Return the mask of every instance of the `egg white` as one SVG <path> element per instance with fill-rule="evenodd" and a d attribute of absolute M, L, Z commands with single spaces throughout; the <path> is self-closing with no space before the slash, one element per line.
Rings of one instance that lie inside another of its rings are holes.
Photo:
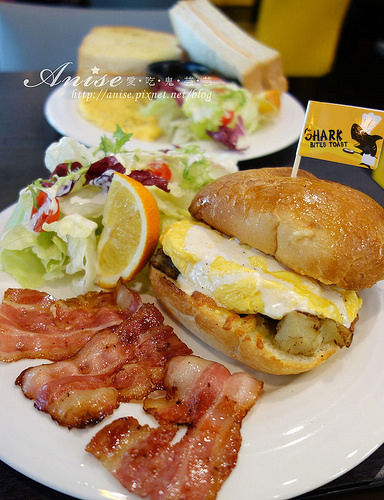
<path fill-rule="evenodd" d="M 262 313 L 274 319 L 280 319 L 290 312 L 299 311 L 315 315 L 321 318 L 329 318 L 348 328 L 356 317 L 362 301 L 356 292 L 325 285 L 313 279 L 302 276 L 285 267 L 274 258 L 238 241 L 234 238 L 229 238 L 207 226 L 191 218 L 176 222 L 167 228 L 160 238 L 163 250 L 170 258 L 180 273 L 177 280 L 179 288 L 189 294 L 196 290 L 214 299 L 218 305 L 240 314 Z"/>

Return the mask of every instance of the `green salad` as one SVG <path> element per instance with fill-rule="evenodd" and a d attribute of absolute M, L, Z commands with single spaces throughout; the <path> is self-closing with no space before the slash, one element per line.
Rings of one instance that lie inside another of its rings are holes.
<path fill-rule="evenodd" d="M 28 288 L 40 288 L 45 284 L 68 276 L 73 293 L 79 294 L 94 289 L 97 273 L 97 244 L 102 230 L 103 212 L 110 184 L 114 173 L 121 172 L 143 183 L 155 196 L 160 213 L 162 229 L 172 222 L 188 215 L 188 207 L 193 197 L 200 188 L 221 175 L 237 170 L 236 163 L 230 159 L 220 162 L 215 161 L 196 145 L 175 148 L 165 151 L 145 151 L 129 149 L 130 134 L 125 134 L 118 126 L 113 136 L 102 138 L 99 147 L 89 148 L 72 138 L 66 137 L 48 147 L 45 156 L 45 164 L 48 170 L 46 179 L 38 179 L 22 190 L 0 241 L 0 270 L 11 274 L 21 286 Z"/>
<path fill-rule="evenodd" d="M 258 95 L 254 95 L 246 89 L 232 82 L 227 82 L 218 78 L 210 80 L 207 76 L 198 80 L 194 79 L 178 81 L 171 84 L 165 81 L 157 84 L 156 97 L 143 110 L 144 115 L 157 117 L 159 126 L 169 141 L 174 144 L 185 144 L 192 141 L 211 140 L 230 150 L 239 150 L 244 149 L 243 145 L 247 143 L 247 137 L 275 118 L 279 110 L 279 95 L 278 91 L 263 92 Z"/>

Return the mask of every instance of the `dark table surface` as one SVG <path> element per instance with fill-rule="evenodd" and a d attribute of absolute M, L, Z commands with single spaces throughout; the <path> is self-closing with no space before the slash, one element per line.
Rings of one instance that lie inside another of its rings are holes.
<path fill-rule="evenodd" d="M 45 85 L 34 88 L 27 88 L 22 84 L 25 78 L 36 79 L 36 75 L 28 74 L 0 74 L 0 211 L 16 201 L 20 189 L 33 180 L 46 174 L 43 159 L 45 150 L 49 144 L 59 139 L 59 135 L 47 122 L 43 113 L 44 102 L 52 89 Z M 384 63 L 384 58 L 373 50 L 368 51 L 369 58 L 364 58 L 370 69 L 369 79 L 360 75 L 356 80 L 356 68 L 348 67 L 348 53 L 343 53 L 343 43 L 338 57 L 346 61 L 342 70 L 340 65 L 329 75 L 319 78 L 290 79 L 290 92 L 306 106 L 308 99 L 380 109 L 384 109 L 384 99 L 380 77 Z M 352 500 L 384 499 L 384 446 L 381 446 L 361 464 L 332 482 L 300 497 L 304 499 L 327 498 L 331 499 L 344 498 Z M 372 180 L 369 170 L 356 167 L 335 166 L 323 161 L 304 158 L 300 167 L 309 170 L 321 177 L 346 183 L 367 193 L 384 206 L 384 190 Z M 0 499 L 11 500 L 67 500 L 71 498 L 33 481 L 0 461 Z M 291 146 L 275 154 L 240 163 L 240 168 L 254 168 L 287 165 L 291 166 L 295 157 L 296 143 Z M 360 50 L 364 49 L 360 43 Z"/>

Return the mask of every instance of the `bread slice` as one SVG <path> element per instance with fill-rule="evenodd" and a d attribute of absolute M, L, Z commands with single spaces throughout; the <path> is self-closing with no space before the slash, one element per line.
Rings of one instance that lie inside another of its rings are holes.
<path fill-rule="evenodd" d="M 181 58 L 183 53 L 174 34 L 126 26 L 96 26 L 83 39 L 78 51 L 78 75 L 83 79 L 92 76 L 92 68 L 97 67 L 99 78 L 103 75 L 124 77 L 129 76 L 142 77 L 147 75 L 147 68 L 150 63 L 165 60 L 177 60 Z"/>
<path fill-rule="evenodd" d="M 287 81 L 283 74 L 280 56 L 277 51 L 262 44 L 244 31 L 222 13 L 207 0 L 183 0 L 170 9 L 170 18 L 174 32 L 181 46 L 188 54 L 190 59 L 206 65 L 219 72 L 226 77 L 237 79 L 242 85 L 253 93 L 257 94 L 263 91 L 273 89 L 282 92 L 287 90 Z"/>

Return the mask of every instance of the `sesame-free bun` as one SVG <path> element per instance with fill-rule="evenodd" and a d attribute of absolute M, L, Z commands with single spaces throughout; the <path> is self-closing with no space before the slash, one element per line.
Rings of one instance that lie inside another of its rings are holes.
<path fill-rule="evenodd" d="M 283 167 L 240 171 L 221 177 L 204 187 L 194 198 L 189 208 L 191 215 L 227 235 L 235 237 L 241 241 L 267 254 L 274 256 L 278 261 L 300 274 L 316 279 L 325 284 L 332 284 L 348 290 L 358 290 L 370 287 L 378 281 L 384 279 L 384 209 L 369 196 L 353 188 L 334 182 L 319 179 L 300 168 L 297 177 L 291 177 L 292 169 Z"/>
<path fill-rule="evenodd" d="M 226 355 L 258 371 L 278 375 L 292 375 L 312 370 L 321 364 L 338 351 L 338 347 L 333 339 L 322 343 L 315 350 L 311 355 L 293 354 L 279 347 L 274 340 L 276 332 L 276 328 L 273 322 L 261 314 L 240 315 L 218 306 L 214 300 L 199 292 L 193 292 L 190 296 L 180 289 L 176 281 L 160 270 L 150 265 L 150 281 L 155 294 L 171 316 L 201 340 Z M 299 324 L 298 327 L 303 331 L 303 325 Z"/>

